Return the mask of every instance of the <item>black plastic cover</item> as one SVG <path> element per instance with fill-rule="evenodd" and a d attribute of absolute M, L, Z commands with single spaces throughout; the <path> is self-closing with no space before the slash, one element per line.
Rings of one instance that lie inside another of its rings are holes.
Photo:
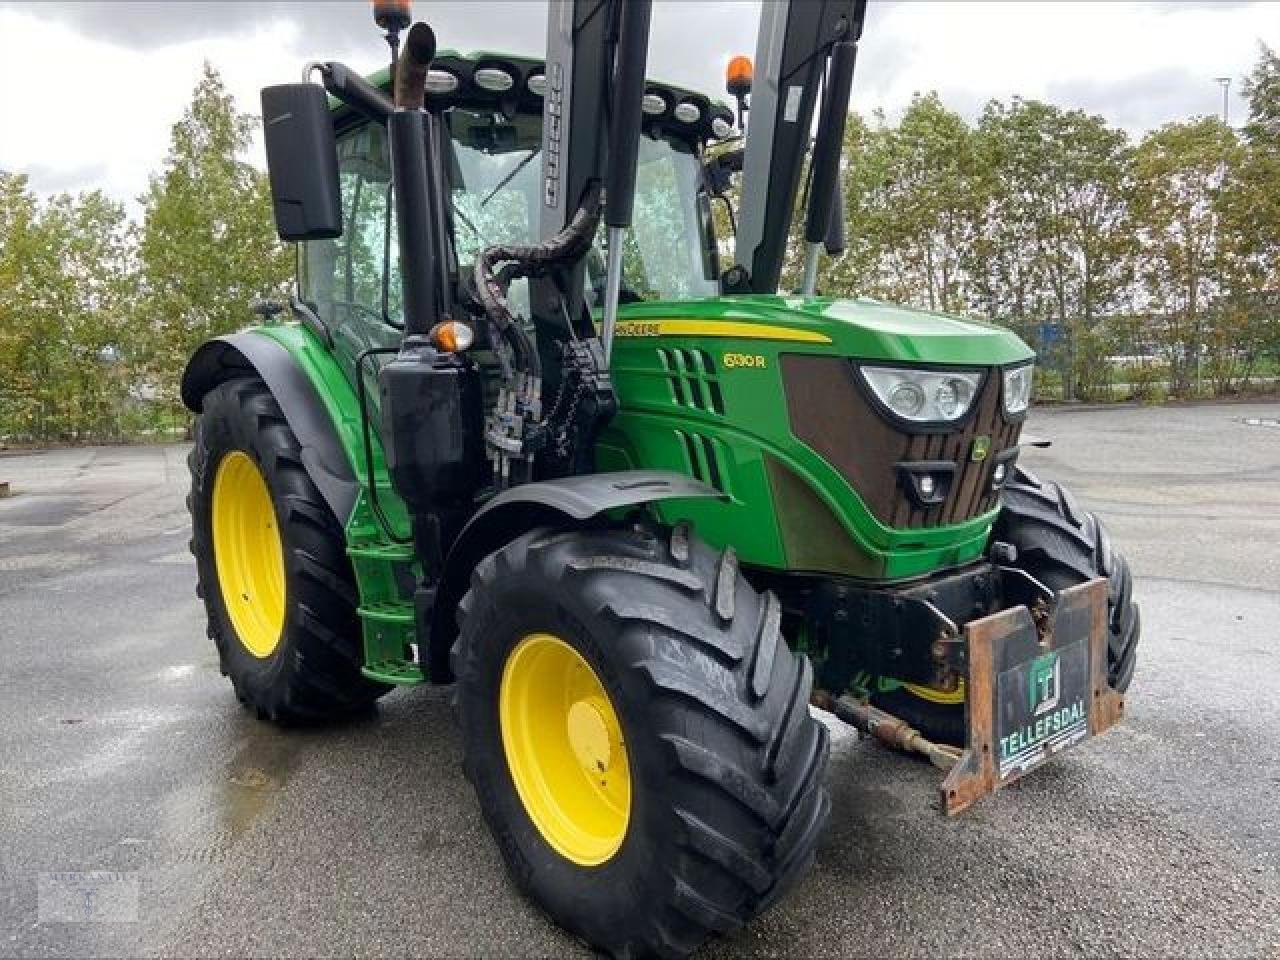
<path fill-rule="evenodd" d="M 379 372 L 383 439 L 388 469 L 394 486 L 414 514 L 433 514 L 470 504 L 477 489 L 484 483 L 487 464 L 484 454 L 482 394 L 479 371 L 461 356 L 437 352 L 429 346 L 409 344 Z"/>

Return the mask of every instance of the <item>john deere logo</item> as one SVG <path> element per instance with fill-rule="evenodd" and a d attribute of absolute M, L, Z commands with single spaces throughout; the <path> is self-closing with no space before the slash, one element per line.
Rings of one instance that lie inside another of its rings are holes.
<path fill-rule="evenodd" d="M 1057 653 L 1051 652 L 1034 659 L 1028 672 L 1029 704 L 1033 716 L 1039 716 L 1055 708 L 1059 702 L 1061 686 L 1061 663 Z"/>
<path fill-rule="evenodd" d="M 979 435 L 974 438 L 971 454 L 971 460 L 974 462 L 980 462 L 986 459 L 990 451 L 991 439 L 988 435 Z"/>

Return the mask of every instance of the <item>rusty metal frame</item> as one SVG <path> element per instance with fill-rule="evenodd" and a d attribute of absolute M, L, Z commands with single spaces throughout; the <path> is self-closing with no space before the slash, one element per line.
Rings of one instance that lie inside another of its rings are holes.
<path fill-rule="evenodd" d="M 966 723 L 968 734 L 966 748 L 939 787 L 942 810 L 952 816 L 970 807 L 976 800 L 1023 775 L 1017 770 L 1002 779 L 998 773 L 995 757 L 996 703 L 996 684 L 998 673 L 998 652 L 1014 637 L 1024 640 L 1038 631 L 1038 645 L 1046 652 L 1062 646 L 1054 628 L 1062 623 L 1067 643 L 1080 636 L 1080 618 L 1087 618 L 1089 671 L 1091 692 L 1088 708 L 1088 737 L 1099 735 L 1120 721 L 1125 700 L 1107 682 L 1107 654 L 1108 640 L 1106 580 L 1099 578 L 1062 591 L 1051 614 L 1038 625 L 1027 607 L 1020 605 L 968 624 L 965 628 L 965 645 L 967 649 Z"/>

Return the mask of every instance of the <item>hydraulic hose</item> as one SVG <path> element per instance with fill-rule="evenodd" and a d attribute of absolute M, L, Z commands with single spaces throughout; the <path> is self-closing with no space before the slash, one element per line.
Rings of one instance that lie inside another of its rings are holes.
<path fill-rule="evenodd" d="M 600 192 L 598 187 L 591 189 L 571 221 L 562 231 L 543 243 L 534 245 L 495 245 L 484 250 L 476 257 L 474 278 L 477 297 L 490 324 L 512 348 L 514 370 L 541 379 L 541 364 L 537 349 L 512 310 L 506 296 L 511 281 L 517 277 L 539 273 L 550 267 L 575 262 L 587 253 L 595 237 L 600 217 Z"/>

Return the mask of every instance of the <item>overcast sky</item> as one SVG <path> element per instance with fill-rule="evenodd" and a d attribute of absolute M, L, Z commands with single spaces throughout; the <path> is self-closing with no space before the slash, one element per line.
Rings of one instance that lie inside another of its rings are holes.
<path fill-rule="evenodd" d="M 291 2 L 17 2 L 0 0 L 0 169 L 26 173 L 40 192 L 100 187 L 131 206 L 164 158 L 170 127 L 182 112 L 205 58 L 218 67 L 241 108 L 257 111 L 258 90 L 266 84 L 295 80 L 307 59 L 337 59 L 367 71 L 383 64 L 386 49 L 372 25 L 367 0 Z M 1232 123 L 1243 118 L 1239 81 L 1256 59 L 1259 41 L 1280 48 L 1280 3 L 1184 0 L 1170 2 L 990 3 L 871 0 L 854 83 L 853 106 L 862 112 L 882 107 L 893 119 L 917 91 L 937 90 L 947 104 L 973 120 L 987 100 L 1021 94 L 1101 114 L 1136 136 L 1167 121 L 1221 111 L 1221 93 L 1214 77 L 1232 76 Z M 715 94 L 721 93 L 724 64 L 735 53 L 753 54 L 759 1 L 656 0 L 650 58 L 650 75 Z M 539 0 L 416 0 L 415 15 L 433 24 L 442 47 L 497 50 L 539 55 L 544 42 L 545 4 Z"/>

